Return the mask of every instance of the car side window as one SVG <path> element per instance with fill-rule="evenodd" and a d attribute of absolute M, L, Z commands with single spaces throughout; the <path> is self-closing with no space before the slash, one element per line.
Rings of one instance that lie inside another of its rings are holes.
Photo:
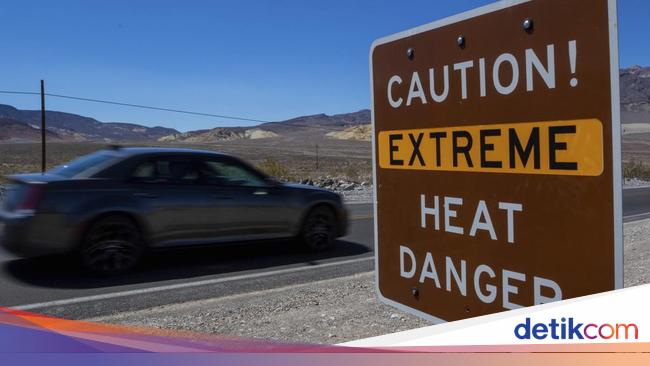
<path fill-rule="evenodd" d="M 198 166 L 192 160 L 187 159 L 160 158 L 144 162 L 137 166 L 133 171 L 131 175 L 131 179 L 136 182 L 146 183 L 175 184 L 194 184 L 199 183 L 201 176 Z"/>
<path fill-rule="evenodd" d="M 213 184 L 232 186 L 259 187 L 267 186 L 265 180 L 247 168 L 235 162 L 216 160 L 209 160 L 204 162 L 204 168 L 202 169 L 202 173 L 208 183 Z"/>

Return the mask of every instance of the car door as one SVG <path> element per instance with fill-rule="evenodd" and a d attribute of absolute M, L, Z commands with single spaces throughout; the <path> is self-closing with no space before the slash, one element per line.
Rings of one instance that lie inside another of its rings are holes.
<path fill-rule="evenodd" d="M 140 206 L 146 208 L 146 220 L 150 229 L 150 234 L 153 246 L 172 246 L 188 244 L 198 244 L 212 239 L 216 234 L 217 217 L 213 215 L 211 203 L 207 198 L 210 192 L 205 183 L 201 178 L 196 161 L 190 157 L 170 155 L 150 158 L 137 165 L 130 178 L 131 190 L 133 197 L 141 202 Z"/>
<path fill-rule="evenodd" d="M 242 240 L 252 240 L 285 237 L 290 236 L 290 224 L 288 203 L 285 190 L 281 186 L 268 182 L 263 175 L 238 160 L 227 157 L 213 157 L 204 159 L 204 175 L 211 186 L 210 198 L 214 205 L 215 213 L 219 217 L 218 234 L 221 241 Z"/>

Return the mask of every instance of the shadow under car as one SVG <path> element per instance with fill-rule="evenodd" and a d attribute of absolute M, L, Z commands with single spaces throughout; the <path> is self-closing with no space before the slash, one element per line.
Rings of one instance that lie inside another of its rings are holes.
<path fill-rule="evenodd" d="M 89 275 L 81 269 L 73 255 L 56 255 L 12 260 L 4 264 L 4 271 L 19 281 L 38 287 L 73 289 L 87 289 L 192 278 L 211 275 L 222 275 L 236 272 L 256 270 L 286 265 L 304 264 L 314 265 L 321 261 L 339 258 L 354 257 L 370 252 L 369 248 L 361 244 L 338 239 L 330 250 L 312 253 L 303 251 L 288 241 L 270 241 L 217 245 L 213 246 L 187 247 L 152 251 L 148 253 L 138 267 L 130 273 L 107 277 Z"/>

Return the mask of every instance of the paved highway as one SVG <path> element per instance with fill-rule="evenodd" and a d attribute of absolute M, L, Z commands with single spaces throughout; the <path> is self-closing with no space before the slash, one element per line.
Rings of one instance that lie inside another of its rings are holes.
<path fill-rule="evenodd" d="M 85 318 L 173 303 L 235 294 L 343 276 L 374 269 L 372 204 L 355 204 L 349 206 L 351 221 L 349 235 L 341 239 L 334 250 L 317 254 L 303 253 L 291 248 L 286 242 L 259 243 L 188 250 L 173 250 L 151 254 L 135 273 L 109 278 L 98 278 L 84 275 L 71 260 L 63 257 L 49 257 L 33 259 L 18 259 L 4 252 L 0 252 L 0 305 L 69 318 Z M 650 187 L 623 190 L 623 215 L 626 222 L 650 217 Z"/>
<path fill-rule="evenodd" d="M 623 221 L 627 222 L 650 218 L 650 187 L 643 187 L 641 188 L 631 188 L 623 190 Z"/>
<path fill-rule="evenodd" d="M 247 292 L 337 277 L 372 270 L 374 266 L 373 255 L 373 234 L 372 205 L 368 204 L 349 205 L 350 223 L 349 234 L 341 239 L 334 250 L 316 254 L 301 252 L 286 242 L 272 242 L 205 248 L 163 251 L 150 254 L 135 273 L 107 278 L 98 278 L 83 274 L 71 259 L 63 257 L 47 257 L 32 259 L 18 259 L 0 249 L 0 306 L 8 306 L 30 311 L 77 319 L 151 307 L 160 305 Z"/>

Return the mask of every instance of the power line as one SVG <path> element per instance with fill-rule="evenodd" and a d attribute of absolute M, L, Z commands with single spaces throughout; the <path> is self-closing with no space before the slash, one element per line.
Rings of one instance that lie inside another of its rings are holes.
<path fill-rule="evenodd" d="M 119 102 L 87 98 L 64 95 L 48 93 L 46 93 L 47 96 L 92 102 L 125 106 L 146 109 L 164 111 L 178 113 L 211 117 L 252 122 L 265 123 L 272 122 L 270 121 L 263 120 L 241 117 L 224 115 L 191 111 L 168 108 L 151 106 Z"/>
<path fill-rule="evenodd" d="M 39 95 L 41 94 L 36 92 L 18 91 L 12 91 L 0 90 L 0 93 L 5 94 L 20 94 L 35 95 Z"/>
<path fill-rule="evenodd" d="M 75 100 L 90 102 L 116 105 L 137 108 L 169 112 L 225 119 L 262 123 L 276 123 L 288 126 L 336 131 L 340 131 L 340 129 L 323 126 L 313 126 L 288 122 L 281 122 L 226 115 L 193 111 L 162 107 L 113 101 L 75 96 L 51 93 L 45 93 L 45 95 L 51 97 Z M 41 95 L 37 92 L 4 90 L 0 90 L 0 94 L 36 95 Z"/>
<path fill-rule="evenodd" d="M 46 96 L 83 101 L 132 107 L 137 108 L 155 110 L 163 111 L 186 114 L 203 116 L 219 118 L 252 122 L 265 123 L 271 122 L 272 121 L 233 116 L 199 112 L 161 107 L 128 103 L 105 100 L 81 97 L 50 93 L 45 93 Z M 2 90 L 0 93 L 9 94 L 19 94 L 36 95 L 41 93 L 21 91 L 8 91 Z"/>

